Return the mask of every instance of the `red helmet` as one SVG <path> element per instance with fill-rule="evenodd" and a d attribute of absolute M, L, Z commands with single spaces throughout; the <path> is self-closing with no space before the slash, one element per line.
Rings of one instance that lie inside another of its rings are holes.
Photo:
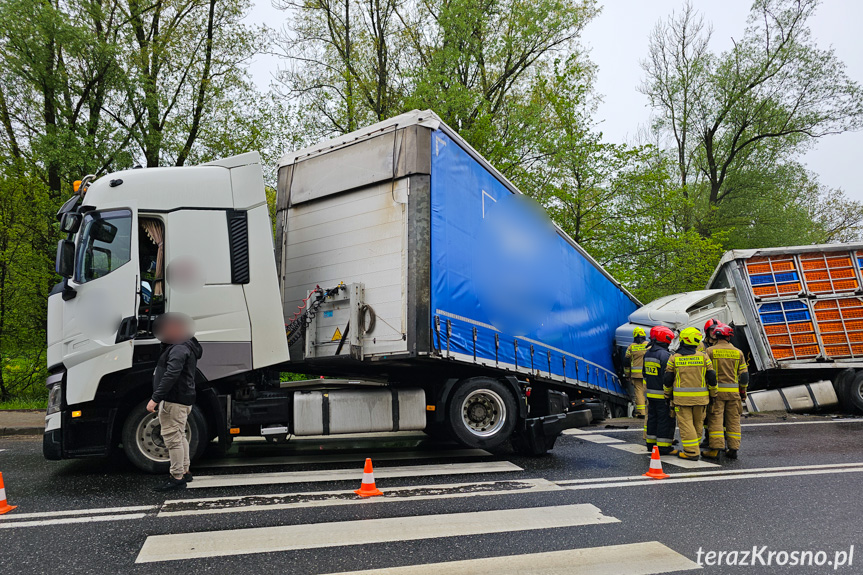
<path fill-rule="evenodd" d="M 663 326 L 654 326 L 650 332 L 650 338 L 658 342 L 663 343 L 670 343 L 674 338 L 674 332 L 667 327 Z"/>
<path fill-rule="evenodd" d="M 705 336 L 710 336 L 710 330 L 717 326 L 722 322 L 720 322 L 714 318 L 710 318 L 704 325 L 703 331 Z"/>
<path fill-rule="evenodd" d="M 734 332 L 732 327 L 728 325 L 719 323 L 716 327 L 713 328 L 713 333 L 715 336 L 732 337 Z"/>

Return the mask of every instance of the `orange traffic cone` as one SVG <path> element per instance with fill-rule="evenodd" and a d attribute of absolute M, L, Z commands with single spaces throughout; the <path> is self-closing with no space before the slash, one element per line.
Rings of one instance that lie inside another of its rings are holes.
<path fill-rule="evenodd" d="M 642 475 L 648 477 L 655 479 L 662 479 L 670 477 L 669 475 L 663 472 L 658 447 L 654 446 L 652 451 L 649 469 L 647 473 Z"/>
<path fill-rule="evenodd" d="M 376 488 L 373 473 L 373 468 L 371 459 L 367 458 L 365 462 L 361 488 L 355 491 L 355 493 L 362 497 L 367 497 L 383 495 L 381 491 Z"/>
<path fill-rule="evenodd" d="M 0 515 L 4 514 L 16 508 L 18 506 L 10 506 L 7 501 L 4 484 L 3 482 L 2 473 L 0 473 Z"/>

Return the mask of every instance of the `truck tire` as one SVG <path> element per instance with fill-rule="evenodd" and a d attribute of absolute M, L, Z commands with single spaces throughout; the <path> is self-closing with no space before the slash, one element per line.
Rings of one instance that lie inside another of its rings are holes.
<path fill-rule="evenodd" d="M 167 473 L 169 468 L 168 452 L 160 435 L 160 427 L 157 414 L 147 412 L 146 407 L 148 399 L 133 408 L 128 415 L 123 425 L 122 436 L 124 452 L 131 463 L 143 471 L 149 473 Z M 190 446 L 190 459 L 195 460 L 204 453 L 208 443 L 209 432 L 206 420 L 198 406 L 193 406 L 187 421 L 186 433 Z"/>
<path fill-rule="evenodd" d="M 450 399 L 448 409 L 448 421 L 454 437 L 461 443 L 472 448 L 492 449 L 500 446 L 508 440 L 515 428 L 518 415 L 516 400 L 511 391 L 503 383 L 488 377 L 477 377 L 464 380 L 458 384 Z"/>
<path fill-rule="evenodd" d="M 842 398 L 849 408 L 852 406 L 863 413 L 863 371 L 858 371 L 853 378 L 846 379 L 845 386 L 846 395 Z"/>

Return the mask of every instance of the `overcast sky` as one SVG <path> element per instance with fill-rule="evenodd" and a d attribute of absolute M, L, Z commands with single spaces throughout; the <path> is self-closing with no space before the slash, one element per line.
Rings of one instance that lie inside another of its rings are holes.
<path fill-rule="evenodd" d="M 646 54 L 649 34 L 657 21 L 683 6 L 682 0 L 614 0 L 601 3 L 603 13 L 588 25 L 582 37 L 583 44 L 590 49 L 591 60 L 599 67 L 596 88 L 604 99 L 596 116 L 606 140 L 612 142 L 632 141 L 640 126 L 649 124 L 650 114 L 646 98 L 635 89 L 643 77 L 640 61 Z M 815 38 L 822 47 L 832 46 L 840 60 L 845 63 L 850 77 L 863 84 L 863 40 L 860 26 L 863 21 L 863 3 L 855 0 L 824 0 L 810 24 Z M 835 188 L 841 188 L 854 198 L 863 202 L 863 185 L 857 173 L 863 152 L 863 131 L 823 137 L 803 159 L 810 170 L 818 174 L 821 182 Z M 731 44 L 731 39 L 742 36 L 751 2 L 747 0 L 697 1 L 693 3 L 713 26 L 713 47 L 715 51 L 726 50 Z M 249 16 L 250 21 L 277 28 L 285 14 L 273 8 L 270 0 L 254 0 L 255 5 Z M 260 55 L 251 66 L 253 76 L 262 89 L 266 89 L 279 62 L 273 58 Z"/>

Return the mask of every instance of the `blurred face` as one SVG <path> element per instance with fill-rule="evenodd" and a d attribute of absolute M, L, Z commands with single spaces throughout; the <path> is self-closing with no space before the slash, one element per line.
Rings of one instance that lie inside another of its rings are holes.
<path fill-rule="evenodd" d="M 154 328 L 154 335 L 162 342 L 168 344 L 176 344 L 186 341 L 194 336 L 194 329 L 193 320 L 184 314 L 174 313 L 168 313 L 159 317 Z"/>

